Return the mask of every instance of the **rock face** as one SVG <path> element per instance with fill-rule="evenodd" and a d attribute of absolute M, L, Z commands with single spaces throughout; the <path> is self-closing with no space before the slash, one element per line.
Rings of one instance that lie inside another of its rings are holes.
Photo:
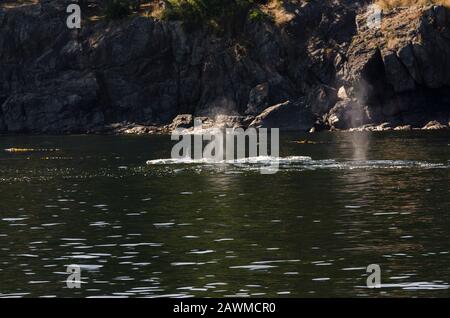
<path fill-rule="evenodd" d="M 0 7 L 0 133 L 63 133 L 116 130 L 143 133 L 170 123 L 178 114 L 187 114 L 191 117 L 177 118 L 171 126 L 187 127 L 192 125 L 192 116 L 204 116 L 212 118 L 211 122 L 229 127 L 247 127 L 251 120 L 243 114 L 257 116 L 252 126 L 307 130 L 317 121 L 329 128 L 346 129 L 371 123 L 377 126 L 387 121 L 399 126 L 423 127 L 431 120 L 448 123 L 450 96 L 450 12 L 443 7 L 411 8 L 384 13 L 380 29 L 369 28 L 355 21 L 364 21 L 364 0 L 358 3 L 348 0 L 299 2 L 283 0 L 282 5 L 288 19 L 281 24 L 264 21 L 245 21 L 239 35 L 218 35 L 206 29 L 187 30 L 180 21 L 167 22 L 138 16 L 112 22 L 83 23 L 80 31 L 67 29 L 65 8 L 68 1 L 43 1 L 39 4 L 8 8 Z"/>
<path fill-rule="evenodd" d="M 387 121 L 405 125 L 410 124 L 416 127 L 423 127 L 431 118 L 447 120 L 449 114 L 450 74 L 447 67 L 450 63 L 450 10 L 440 6 L 430 6 L 423 9 L 415 7 L 399 9 L 384 13 L 380 28 L 361 28 L 353 38 L 346 55 L 348 61 L 338 72 L 338 77 L 352 93 L 351 97 L 362 105 L 367 105 L 372 120 L 376 123 Z"/>
<path fill-rule="evenodd" d="M 331 127 L 339 129 L 349 129 L 349 128 L 362 126 L 370 122 L 370 116 L 367 107 L 363 107 L 358 103 L 349 99 L 348 99 L 337 102 L 336 105 L 328 112 L 326 119 L 326 123 Z"/>
<path fill-rule="evenodd" d="M 37 90 L 33 90 L 21 93 L 17 92 L 9 96 L 2 105 L 3 120 L 9 132 L 74 132 L 84 132 L 87 130 L 92 129 L 104 122 L 104 115 L 97 107 L 98 92 L 99 88 L 96 78 L 93 74 L 84 74 L 76 72 L 66 72 L 54 81 L 48 82 L 43 85 L 39 85 Z M 55 91 L 55 87 L 60 88 Z"/>
<path fill-rule="evenodd" d="M 303 102 L 292 102 L 288 101 L 268 108 L 254 119 L 250 126 L 256 128 L 278 128 L 282 130 L 290 130 L 309 131 L 312 127 L 314 123 L 314 116 L 309 110 L 305 108 Z"/>
<path fill-rule="evenodd" d="M 249 100 L 247 107 L 246 114 L 254 115 L 262 112 L 262 111 L 270 105 L 268 105 L 269 89 L 269 84 L 267 83 L 262 83 L 264 84 L 260 84 L 255 87 L 250 91 Z"/>
<path fill-rule="evenodd" d="M 327 113 L 335 104 L 338 100 L 338 92 L 335 88 L 325 85 L 318 85 L 315 89 L 311 90 L 311 91 L 308 95 L 307 104 L 313 113 L 317 115 L 321 115 Z"/>

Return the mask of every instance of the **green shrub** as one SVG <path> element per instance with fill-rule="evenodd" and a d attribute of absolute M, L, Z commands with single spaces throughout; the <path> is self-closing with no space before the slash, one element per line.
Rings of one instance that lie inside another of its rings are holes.
<path fill-rule="evenodd" d="M 106 18 L 113 20 L 114 19 L 119 19 L 125 17 L 129 15 L 134 11 L 138 11 L 140 9 L 141 1 L 139 0 L 106 0 L 105 7 L 105 14 Z"/>
<path fill-rule="evenodd" d="M 163 18 L 169 20 L 179 20 L 189 26 L 212 26 L 218 28 L 223 31 L 229 31 L 238 30 L 240 23 L 245 22 L 255 4 L 262 1 L 254 0 L 166 0 L 166 6 L 163 14 Z M 260 9 L 259 12 L 252 14 L 253 18 L 257 18 L 262 17 L 263 13 Z"/>
<path fill-rule="evenodd" d="M 131 12 L 130 8 L 130 4 L 128 0 L 108 0 L 106 3 L 105 14 L 106 18 L 111 19 L 119 19 L 129 15 Z"/>
<path fill-rule="evenodd" d="M 130 0 L 130 4 L 131 10 L 136 11 L 138 11 L 140 8 L 141 4 L 141 0 Z"/>
<path fill-rule="evenodd" d="M 268 14 L 260 9 L 258 8 L 253 8 L 255 9 L 251 9 L 248 15 L 248 19 L 253 22 L 266 21 L 272 21 L 273 19 L 273 17 Z"/>

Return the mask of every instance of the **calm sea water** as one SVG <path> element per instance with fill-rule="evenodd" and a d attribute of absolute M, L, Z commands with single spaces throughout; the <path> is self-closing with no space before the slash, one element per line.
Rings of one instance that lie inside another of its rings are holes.
<path fill-rule="evenodd" d="M 239 165 L 176 164 L 161 160 L 147 166 L 145 161 L 169 158 L 172 144 L 167 136 L 126 137 L 122 136 L 0 137 L 0 296 L 33 297 L 86 297 L 97 296 L 152 297 L 171 296 L 334 297 L 401 296 L 450 297 L 450 192 L 449 188 L 450 154 L 450 134 L 446 132 L 399 132 L 395 133 L 327 133 L 311 135 L 292 134 L 282 135 L 280 171 L 274 175 L 260 175 L 257 162 Z M 366 266 L 380 264 L 382 287 L 375 290 L 366 288 Z M 66 265 L 81 265 L 81 289 L 66 288 Z M 2 150 L 11 147 L 42 149 L 34 152 L 9 153 Z M 295 143 L 308 138 L 309 143 Z M 43 151 L 54 148 L 60 151 Z"/>

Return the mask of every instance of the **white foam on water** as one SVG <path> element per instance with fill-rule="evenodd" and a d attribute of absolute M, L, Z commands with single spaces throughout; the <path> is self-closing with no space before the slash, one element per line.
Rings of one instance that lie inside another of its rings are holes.
<path fill-rule="evenodd" d="M 24 217 L 26 218 L 2 218 L 3 221 L 10 222 L 22 221 L 27 219 L 29 218 Z"/>
<path fill-rule="evenodd" d="M 381 283 L 380 288 L 399 288 L 405 290 L 445 290 L 450 288 L 450 287 L 447 283 L 441 284 L 430 282 L 411 282 L 409 283 L 398 283 L 382 284 Z M 365 286 L 364 286 L 360 286 L 358 287 L 365 288 Z"/>
<path fill-rule="evenodd" d="M 244 265 L 240 266 L 232 266 L 228 268 L 235 269 L 247 269 L 252 271 L 257 270 L 265 270 L 277 267 L 278 266 L 270 265 Z"/>
<path fill-rule="evenodd" d="M 103 266 L 104 265 L 88 264 L 78 264 L 79 267 L 84 270 L 91 271 L 96 271 L 102 268 Z"/>
<path fill-rule="evenodd" d="M 250 157 L 238 159 L 217 161 L 211 158 L 193 159 L 189 157 L 174 159 L 161 159 L 149 160 L 145 163 L 150 166 L 191 165 L 211 165 L 224 164 L 247 169 L 257 169 L 262 166 L 275 164 L 283 169 L 306 170 L 326 169 L 337 170 L 372 169 L 403 169 L 407 168 L 424 169 L 449 169 L 450 166 L 442 163 L 434 163 L 422 161 L 404 160 L 344 160 L 328 159 L 314 160 L 308 156 L 292 156 L 282 157 L 260 156 L 258 157 Z"/>
<path fill-rule="evenodd" d="M 270 164 L 274 162 L 285 163 L 297 162 L 308 161 L 313 158 L 306 156 L 291 156 L 283 158 L 279 157 L 263 156 L 259 156 L 257 157 L 248 157 L 239 159 L 223 160 L 218 161 L 211 158 L 207 158 L 195 159 L 188 157 L 172 159 L 173 158 L 164 159 L 147 160 L 146 165 L 160 165 L 183 164 Z"/>

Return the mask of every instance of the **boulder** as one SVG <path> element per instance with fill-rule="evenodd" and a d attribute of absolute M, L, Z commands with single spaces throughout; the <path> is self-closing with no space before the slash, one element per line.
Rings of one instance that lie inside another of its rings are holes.
<path fill-rule="evenodd" d="M 254 116 L 236 116 L 222 115 L 218 115 L 214 120 L 214 126 L 218 128 L 244 128 L 244 129 L 248 127 L 254 119 Z"/>
<path fill-rule="evenodd" d="M 326 121 L 329 126 L 338 129 L 347 129 L 355 127 L 359 127 L 369 123 L 370 119 L 369 112 L 367 108 L 362 106 L 357 102 L 353 100 L 348 99 L 346 100 L 338 101 L 334 107 L 330 110 L 326 117 Z"/>
<path fill-rule="evenodd" d="M 170 130 L 181 129 L 192 128 L 194 124 L 194 120 L 192 115 L 188 114 L 183 114 L 175 117 L 172 122 L 169 126 Z"/>
<path fill-rule="evenodd" d="M 448 129 L 448 126 L 444 125 L 437 121 L 429 121 L 423 128 L 422 126 L 422 130 L 437 130 Z"/>
<path fill-rule="evenodd" d="M 126 134 L 137 135 L 141 135 L 148 134 L 151 132 L 151 128 L 146 126 L 138 125 L 135 126 L 131 128 L 124 129 L 121 133 Z"/>
<path fill-rule="evenodd" d="M 261 128 L 278 128 L 281 130 L 288 130 L 309 131 L 316 121 L 311 111 L 306 108 L 303 102 L 299 101 L 296 102 L 288 101 L 283 103 L 269 107 L 254 119 L 250 126 L 250 127 Z"/>
<path fill-rule="evenodd" d="M 379 125 L 377 125 L 374 129 L 374 131 L 388 131 L 393 129 L 392 124 L 388 122 L 384 122 L 386 123 L 383 123 Z"/>
<path fill-rule="evenodd" d="M 408 131 L 412 130 L 412 126 L 410 125 L 400 125 L 402 126 L 398 126 L 393 129 L 396 131 Z"/>
<path fill-rule="evenodd" d="M 343 86 L 339 88 L 337 95 L 338 99 L 343 100 L 348 99 L 349 97 L 346 90 L 344 86 Z"/>

